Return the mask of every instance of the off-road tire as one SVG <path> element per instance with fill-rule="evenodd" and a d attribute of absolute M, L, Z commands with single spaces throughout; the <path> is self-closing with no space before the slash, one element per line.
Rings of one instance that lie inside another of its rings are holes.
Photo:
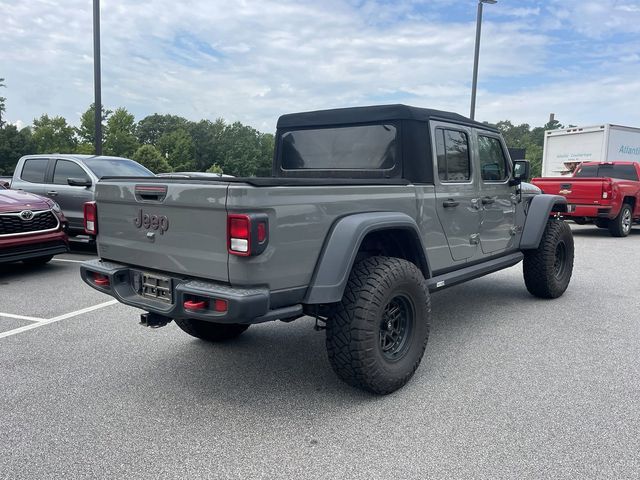
<path fill-rule="evenodd" d="M 420 270 L 413 264 L 403 259 L 388 257 L 370 257 L 355 264 L 350 275 L 342 300 L 337 306 L 334 315 L 327 321 L 326 342 L 329 360 L 336 374 L 348 384 L 377 394 L 388 394 L 404 386 L 411 378 L 419 365 L 425 350 L 429 334 L 430 308 L 430 296 L 426 282 Z M 393 332 L 399 333 L 401 323 L 406 325 L 403 335 L 396 336 L 403 339 L 397 346 L 397 352 L 390 347 L 388 340 L 393 338 Z"/>
<path fill-rule="evenodd" d="M 610 220 L 605 218 L 598 218 L 594 220 L 595 225 L 599 228 L 604 229 L 608 229 L 610 224 Z"/>
<path fill-rule="evenodd" d="M 616 218 L 610 221 L 608 227 L 611 235 L 615 237 L 624 237 L 628 236 L 631 230 L 632 225 L 633 221 L 632 215 L 633 215 L 632 207 L 629 203 L 624 203 L 621 208 L 620 212 Z"/>
<path fill-rule="evenodd" d="M 547 224 L 538 249 L 524 251 L 523 271 L 526 288 L 533 296 L 550 299 L 559 297 L 566 291 L 572 275 L 574 258 L 574 242 L 571 230 L 567 223 L 558 219 L 550 219 Z"/>
<path fill-rule="evenodd" d="M 36 257 L 23 260 L 24 265 L 35 266 L 43 265 L 45 264 L 52 260 L 53 256 L 54 255 L 48 255 L 46 256 Z"/>
<path fill-rule="evenodd" d="M 246 324 L 221 324 L 195 319 L 176 319 L 175 321 L 179 328 L 191 336 L 204 340 L 214 342 L 221 342 L 233 339 L 237 337 L 247 330 L 250 325 Z"/>

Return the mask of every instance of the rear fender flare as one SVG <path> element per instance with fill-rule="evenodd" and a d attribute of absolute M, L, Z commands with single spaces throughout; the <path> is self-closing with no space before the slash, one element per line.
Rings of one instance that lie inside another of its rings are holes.
<path fill-rule="evenodd" d="M 523 250 L 534 249 L 538 248 L 548 220 L 552 212 L 567 212 L 567 203 L 566 198 L 558 195 L 539 194 L 533 197 L 529 206 L 519 247 Z"/>
<path fill-rule="evenodd" d="M 322 304 L 339 302 L 342 298 L 348 279 L 362 241 L 369 233 L 382 230 L 398 229 L 407 230 L 413 234 L 413 241 L 422 248 L 419 254 L 423 265 L 419 267 L 427 278 L 429 270 L 424 248 L 416 221 L 406 214 L 399 212 L 372 212 L 349 215 L 338 220 L 330 231 L 319 258 L 303 303 L 308 304 Z"/>

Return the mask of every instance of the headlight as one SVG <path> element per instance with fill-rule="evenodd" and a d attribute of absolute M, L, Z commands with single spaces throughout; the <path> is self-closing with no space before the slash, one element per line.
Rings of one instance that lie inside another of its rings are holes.
<path fill-rule="evenodd" d="M 54 212 L 59 213 L 61 213 L 61 209 L 57 202 L 52 202 L 51 208 Z"/>

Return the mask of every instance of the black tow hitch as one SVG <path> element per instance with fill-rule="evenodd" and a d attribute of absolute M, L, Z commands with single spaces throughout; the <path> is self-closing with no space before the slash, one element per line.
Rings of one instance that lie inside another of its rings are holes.
<path fill-rule="evenodd" d="M 145 313 L 140 315 L 140 323 L 141 325 L 153 328 L 159 328 L 165 326 L 172 321 L 172 319 L 158 314 L 152 313 Z"/>

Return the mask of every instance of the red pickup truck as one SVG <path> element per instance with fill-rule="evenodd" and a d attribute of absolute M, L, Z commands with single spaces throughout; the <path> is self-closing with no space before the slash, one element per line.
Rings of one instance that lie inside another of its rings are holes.
<path fill-rule="evenodd" d="M 571 177 L 557 177 L 535 178 L 531 181 L 545 193 L 566 196 L 568 204 L 568 212 L 563 214 L 579 224 L 594 222 L 599 228 L 608 228 L 612 236 L 625 237 L 630 233 L 633 222 L 640 222 L 640 163 L 617 161 L 604 163 L 596 162 L 586 162 L 581 164 Z"/>

